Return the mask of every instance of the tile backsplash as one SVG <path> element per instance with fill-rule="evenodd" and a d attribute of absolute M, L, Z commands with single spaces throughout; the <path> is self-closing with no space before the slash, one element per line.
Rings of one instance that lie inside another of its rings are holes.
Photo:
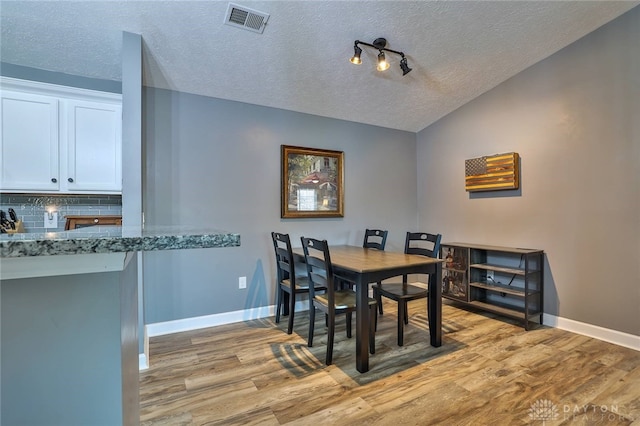
<path fill-rule="evenodd" d="M 55 232 L 64 230 L 67 215 L 121 215 L 122 211 L 121 195 L 75 195 L 35 194 L 2 194 L 0 196 L 0 208 L 6 213 L 10 207 L 14 209 L 19 220 L 23 221 L 25 232 Z M 44 228 L 44 215 L 46 211 L 58 212 L 57 228 Z"/>

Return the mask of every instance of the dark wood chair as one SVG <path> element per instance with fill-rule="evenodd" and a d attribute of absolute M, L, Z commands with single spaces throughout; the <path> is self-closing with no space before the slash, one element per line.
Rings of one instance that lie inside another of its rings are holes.
<path fill-rule="evenodd" d="M 363 248 L 371 248 L 383 251 L 385 250 L 386 243 L 388 232 L 387 230 L 366 229 L 363 243 Z M 376 311 L 375 328 L 377 332 L 377 313 Z M 380 297 L 376 301 L 380 304 Z M 381 303 L 379 308 L 382 309 Z"/>
<path fill-rule="evenodd" d="M 328 333 L 325 365 L 331 365 L 332 361 L 336 316 L 342 314 L 346 314 L 347 320 L 347 336 L 351 338 L 351 320 L 352 314 L 356 309 L 356 293 L 350 289 L 343 289 L 337 290 L 334 281 L 334 275 L 327 241 L 301 237 L 308 273 L 310 305 L 309 316 L 309 329 L 308 346 L 313 347 L 315 316 L 315 308 L 325 313 L 327 322 Z M 375 340 L 374 321 L 370 321 L 369 334 L 369 350 L 371 354 L 375 353 Z M 375 318 L 376 310 L 376 299 L 368 298 L 370 319 Z M 318 287 L 324 287 L 328 290 L 320 295 L 313 290 Z"/>
<path fill-rule="evenodd" d="M 380 250 L 384 250 L 385 248 L 388 232 L 387 230 L 367 229 L 365 231 L 363 246 L 365 248 L 372 248 Z"/>
<path fill-rule="evenodd" d="M 392 282 L 377 283 L 373 287 L 374 296 L 378 303 L 379 309 L 379 313 L 383 315 L 382 304 L 382 296 L 398 302 L 398 315 L 397 338 L 398 346 L 403 346 L 403 334 L 404 324 L 408 324 L 408 311 L 407 302 L 428 297 L 428 289 L 421 286 L 409 284 L 407 275 L 403 275 L 402 283 Z M 405 244 L 405 254 L 410 254 L 421 255 L 434 258 L 438 256 L 441 239 L 441 234 L 433 234 L 418 232 L 415 233 L 407 232 Z M 438 285 L 434 280 L 435 276 L 429 275 L 429 280 L 428 285 Z"/>
<path fill-rule="evenodd" d="M 287 333 L 292 335 L 294 320 L 296 295 L 300 294 L 309 293 L 309 283 L 305 265 L 303 264 L 296 264 L 293 257 L 292 248 L 289 235 L 280 233 L 271 232 L 275 252 L 277 275 L 276 298 L 276 313 L 275 322 L 279 324 L 281 315 L 281 308 L 284 308 L 284 316 L 289 315 L 288 322 Z M 315 289 L 321 291 L 325 290 L 325 287 L 321 286 Z"/>
<path fill-rule="evenodd" d="M 388 232 L 387 230 L 367 229 L 366 228 L 365 232 L 363 244 L 363 248 L 372 248 L 384 251 L 386 243 Z M 347 288 L 353 288 L 354 283 L 343 277 L 337 277 L 341 288 L 349 287 Z"/>

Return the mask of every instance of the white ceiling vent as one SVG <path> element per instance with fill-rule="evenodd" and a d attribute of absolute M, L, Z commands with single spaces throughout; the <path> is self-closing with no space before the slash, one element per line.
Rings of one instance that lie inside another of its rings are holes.
<path fill-rule="evenodd" d="M 225 24 L 259 33 L 263 33 L 265 26 L 270 15 L 266 13 L 251 9 L 246 7 L 231 3 L 229 3 L 225 19 Z"/>

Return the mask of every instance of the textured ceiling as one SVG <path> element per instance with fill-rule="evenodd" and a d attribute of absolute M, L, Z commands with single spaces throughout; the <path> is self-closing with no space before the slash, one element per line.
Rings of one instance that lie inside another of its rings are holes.
<path fill-rule="evenodd" d="M 531 65 L 545 58 L 639 4 L 628 1 L 460 1 L 269 1 L 259 2 L 236 0 L 236 4 L 271 14 L 263 35 L 223 24 L 228 2 L 224 1 L 79 1 L 4 1 L 0 3 L 1 44 L 0 57 L 3 62 L 91 77 L 117 80 L 121 78 L 120 56 L 121 30 L 141 34 L 144 47 L 144 85 L 416 132 Z M 396 56 L 390 54 L 391 68 L 383 74 L 375 70 L 376 50 L 364 48 L 362 66 L 349 63 L 355 39 L 371 43 L 377 36 L 388 39 L 388 48 L 404 52 L 413 71 L 403 77 Z"/>

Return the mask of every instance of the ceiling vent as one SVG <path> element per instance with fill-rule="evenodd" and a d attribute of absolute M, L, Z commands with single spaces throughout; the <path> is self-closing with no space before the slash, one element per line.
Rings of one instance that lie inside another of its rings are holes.
<path fill-rule="evenodd" d="M 266 24 L 270 15 L 266 13 L 251 9 L 246 7 L 231 3 L 229 3 L 225 19 L 225 24 L 244 29 L 252 32 L 263 33 Z"/>

